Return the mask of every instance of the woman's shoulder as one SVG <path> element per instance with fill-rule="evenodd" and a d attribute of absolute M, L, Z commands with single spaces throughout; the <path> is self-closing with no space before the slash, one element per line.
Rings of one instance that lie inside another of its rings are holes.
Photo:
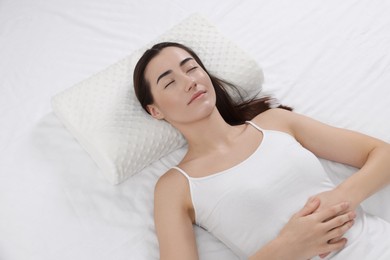
<path fill-rule="evenodd" d="M 172 202 L 175 200 L 179 202 L 187 202 L 188 198 L 187 198 L 190 193 L 189 183 L 186 177 L 175 169 L 171 168 L 159 178 L 155 186 L 155 197 L 166 198 Z"/>
<path fill-rule="evenodd" d="M 162 175 L 159 178 L 156 184 L 156 190 L 157 188 L 164 189 L 168 189 L 175 186 L 179 185 L 181 186 L 186 184 L 187 182 L 187 180 L 184 175 L 179 173 L 176 169 L 172 168 L 171 168 Z"/>
<path fill-rule="evenodd" d="M 257 115 L 254 119 L 259 118 L 264 118 L 272 116 L 272 117 L 285 118 L 290 117 L 294 112 L 284 109 L 280 108 L 271 108 Z"/>
<path fill-rule="evenodd" d="M 266 111 L 259 114 L 250 121 L 252 121 L 259 126 L 264 129 L 273 130 L 283 131 L 284 132 L 291 133 L 291 122 L 294 116 L 294 113 L 288 110 L 277 108 L 267 109 Z"/>
<path fill-rule="evenodd" d="M 194 210 L 191 198 L 189 184 L 185 176 L 181 175 L 176 169 L 171 168 L 164 174 L 159 178 L 157 182 L 155 188 L 154 197 L 154 201 L 155 213 L 157 209 L 160 212 L 159 215 L 163 214 L 166 216 L 170 216 L 179 212 L 185 212 L 194 224 L 195 218 Z"/>

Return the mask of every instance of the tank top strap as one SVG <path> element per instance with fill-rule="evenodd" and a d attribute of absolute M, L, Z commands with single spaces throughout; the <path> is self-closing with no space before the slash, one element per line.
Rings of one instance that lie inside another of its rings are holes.
<path fill-rule="evenodd" d="M 185 172 L 185 171 L 180 168 L 176 166 L 170 168 L 173 169 L 174 169 L 178 171 L 182 174 L 189 180 L 192 178 Z"/>
<path fill-rule="evenodd" d="M 249 121 L 244 121 L 248 124 L 249 124 L 264 134 L 264 129 L 263 129 L 254 123 L 255 122 Z"/>

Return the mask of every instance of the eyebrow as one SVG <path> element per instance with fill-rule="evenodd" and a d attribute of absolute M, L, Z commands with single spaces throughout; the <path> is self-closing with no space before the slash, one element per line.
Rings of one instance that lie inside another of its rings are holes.
<path fill-rule="evenodd" d="M 170 75 L 168 74 L 172 73 L 172 70 L 167 70 L 158 77 L 157 80 L 156 84 L 158 84 L 159 80 L 165 76 Z M 181 67 L 187 62 L 191 60 L 193 60 L 193 58 L 191 57 L 187 57 L 189 58 L 186 58 L 179 63 L 180 67 Z"/>

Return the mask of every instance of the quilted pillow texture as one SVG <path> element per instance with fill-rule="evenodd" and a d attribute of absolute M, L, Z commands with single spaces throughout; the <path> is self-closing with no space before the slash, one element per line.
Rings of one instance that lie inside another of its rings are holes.
<path fill-rule="evenodd" d="M 144 111 L 136 98 L 133 88 L 133 71 L 136 63 L 146 49 L 159 42 L 166 41 L 173 41 L 182 43 L 193 49 L 199 56 L 211 73 L 241 87 L 250 95 L 258 93 L 261 89 L 263 78 L 262 70 L 254 60 L 249 57 L 246 53 L 225 37 L 208 21 L 196 13 L 162 35 L 153 42 L 105 69 L 53 97 L 52 106 L 56 115 L 97 164 L 108 181 L 113 184 L 118 184 L 160 158 L 185 145 L 185 140 L 177 130 L 164 121 L 154 119 Z"/>

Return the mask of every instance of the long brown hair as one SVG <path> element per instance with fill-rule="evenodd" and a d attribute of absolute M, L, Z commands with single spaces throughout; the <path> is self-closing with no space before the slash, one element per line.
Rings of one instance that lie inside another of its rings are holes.
<path fill-rule="evenodd" d="M 151 91 L 149 82 L 146 79 L 144 74 L 147 66 L 152 59 L 159 54 L 161 50 L 167 47 L 177 47 L 182 49 L 189 53 L 204 70 L 208 74 L 210 78 L 216 93 L 216 106 L 221 115 L 228 124 L 233 125 L 237 125 L 242 124 L 246 121 L 252 119 L 259 114 L 271 108 L 273 98 L 266 96 L 261 98 L 253 97 L 247 100 L 245 100 L 242 94 L 236 86 L 224 80 L 220 79 L 209 73 L 203 64 L 200 59 L 192 49 L 184 45 L 174 42 L 164 42 L 153 45 L 154 46 L 146 51 L 136 64 L 133 76 L 133 80 L 135 93 L 141 105 L 148 114 L 147 105 L 153 104 L 154 100 Z M 227 88 L 238 97 L 239 101 L 234 101 L 227 90 Z M 279 105 L 277 107 L 289 110 L 293 110 L 290 107 Z"/>

